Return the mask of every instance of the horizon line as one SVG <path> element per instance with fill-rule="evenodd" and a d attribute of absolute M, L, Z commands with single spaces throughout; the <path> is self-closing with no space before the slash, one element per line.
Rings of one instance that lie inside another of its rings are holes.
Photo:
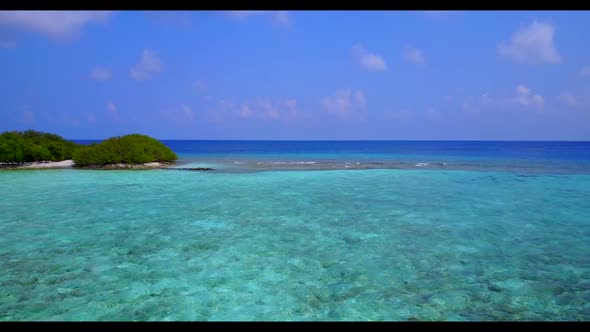
<path fill-rule="evenodd" d="M 410 139 L 356 139 L 358 140 L 350 139 L 175 139 L 155 138 L 162 141 L 249 141 L 272 142 L 590 142 L 590 140 L 526 140 L 520 139 L 516 140 L 506 139 L 491 139 L 487 140 L 483 139 Z M 67 138 L 67 140 L 75 141 L 96 140 L 105 140 L 109 138 L 79 138 L 73 139 Z"/>

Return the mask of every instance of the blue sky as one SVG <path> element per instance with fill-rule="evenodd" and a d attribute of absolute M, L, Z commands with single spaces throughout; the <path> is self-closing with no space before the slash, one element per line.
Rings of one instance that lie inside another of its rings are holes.
<path fill-rule="evenodd" d="M 590 12 L 557 11 L 501 11 L 475 12 L 384 11 L 148 12 L 34 12 L 0 11 L 0 131 L 30 128 L 57 133 L 69 139 L 97 139 L 137 132 L 161 139 L 287 139 L 526 140 L 590 140 Z"/>

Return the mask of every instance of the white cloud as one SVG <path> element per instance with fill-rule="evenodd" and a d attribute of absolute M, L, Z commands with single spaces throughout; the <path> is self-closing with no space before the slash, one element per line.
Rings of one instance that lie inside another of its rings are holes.
<path fill-rule="evenodd" d="M 110 102 L 106 105 L 106 109 L 109 115 L 112 119 L 117 120 L 119 119 L 119 116 L 118 109 L 114 103 Z"/>
<path fill-rule="evenodd" d="M 243 103 L 240 109 L 239 117 L 246 118 L 252 117 L 253 113 L 248 103 L 246 102 L 244 103 Z"/>
<path fill-rule="evenodd" d="M 188 106 L 184 105 L 182 105 L 182 112 L 189 121 L 193 121 L 194 119 L 194 114 L 192 110 Z"/>
<path fill-rule="evenodd" d="M 563 62 L 554 45 L 554 35 L 555 29 L 553 25 L 534 21 L 531 25 L 520 29 L 513 34 L 509 43 L 502 42 L 498 47 L 498 51 L 500 55 L 511 59 L 519 63 L 537 64 L 544 63 L 549 63 L 554 64 Z"/>
<path fill-rule="evenodd" d="M 321 100 L 321 104 L 324 110 L 329 113 L 341 116 L 347 116 L 354 113 L 366 111 L 366 99 L 362 91 L 357 91 L 353 94 L 352 89 L 337 90 L 332 96 L 325 97 Z"/>
<path fill-rule="evenodd" d="M 295 116 L 297 115 L 297 100 L 295 99 L 288 99 L 284 101 L 284 105 L 285 104 L 290 115 L 294 117 Z"/>
<path fill-rule="evenodd" d="M 357 108 L 361 111 L 366 111 L 366 99 L 364 93 L 361 91 L 356 91 L 355 94 L 354 102 Z"/>
<path fill-rule="evenodd" d="M 571 92 L 565 91 L 560 94 L 559 99 L 567 105 L 571 107 L 575 107 L 579 106 L 579 104 L 577 98 Z"/>
<path fill-rule="evenodd" d="M 189 126 L 193 124 L 196 116 L 194 111 L 188 106 L 182 103 L 179 107 L 178 105 L 168 108 L 164 109 L 159 112 L 163 119 L 171 123 L 174 123 L 180 125 L 189 125 Z"/>
<path fill-rule="evenodd" d="M 230 11 L 232 10 L 228 11 L 225 11 L 225 15 L 233 19 L 240 20 L 242 20 L 255 15 L 260 15 L 265 13 L 265 11 L 242 10 L 240 10 Z"/>
<path fill-rule="evenodd" d="M 541 95 L 531 93 L 531 89 L 523 85 L 517 85 L 516 90 L 517 95 L 514 99 L 515 102 L 524 106 L 544 106 L 544 99 Z"/>
<path fill-rule="evenodd" d="M 249 109 L 251 115 L 259 118 L 269 120 L 288 119 L 292 119 L 296 117 L 298 112 L 297 105 L 297 100 L 293 98 L 289 98 L 281 101 L 272 101 L 268 99 L 258 99 L 257 103 L 255 103 L 255 107 Z"/>
<path fill-rule="evenodd" d="M 195 89 L 200 93 L 204 93 L 208 90 L 207 86 L 203 80 L 199 80 L 195 82 Z"/>
<path fill-rule="evenodd" d="M 273 12 L 273 19 L 276 24 L 285 26 L 289 26 L 291 22 L 290 15 L 288 11 L 275 11 L 277 12 Z"/>
<path fill-rule="evenodd" d="M 96 67 L 92 69 L 90 76 L 93 79 L 99 81 L 104 81 L 108 80 L 112 77 L 112 73 L 109 69 L 100 67 Z"/>
<path fill-rule="evenodd" d="M 493 102 L 492 98 L 488 95 L 490 94 L 486 92 L 481 95 L 481 100 L 482 104 L 487 105 L 492 104 Z"/>
<path fill-rule="evenodd" d="M 224 100 L 219 101 L 217 116 L 220 119 L 225 117 L 252 118 L 267 120 L 292 119 L 296 117 L 298 113 L 297 104 L 297 100 L 293 98 L 285 99 L 281 101 L 273 101 L 267 98 L 259 98 L 252 102 L 245 100 L 240 106 L 236 106 L 233 102 Z"/>
<path fill-rule="evenodd" d="M 297 100 L 293 98 L 289 98 L 282 101 L 272 101 L 268 99 L 258 99 L 254 106 L 255 107 L 250 107 L 248 103 L 245 103 L 240 110 L 240 117 L 255 117 L 268 120 L 273 120 L 293 118 L 296 117 L 298 112 L 297 107 Z"/>
<path fill-rule="evenodd" d="M 270 17 L 273 22 L 278 25 L 283 26 L 290 26 L 291 22 L 290 15 L 288 11 L 258 11 L 239 10 L 235 11 L 224 11 L 225 15 L 230 18 L 239 21 L 243 21 L 250 17 L 259 16 L 263 16 Z"/>
<path fill-rule="evenodd" d="M 485 92 L 478 97 L 468 96 L 463 99 L 462 108 L 464 112 L 474 112 L 480 110 L 485 107 L 493 104 L 498 102 L 492 98 L 488 92 Z"/>
<path fill-rule="evenodd" d="M 232 107 L 234 106 L 232 102 L 230 101 L 224 100 L 220 100 L 219 103 L 219 108 L 223 111 L 229 111 L 234 108 Z"/>
<path fill-rule="evenodd" d="M 258 104 L 262 109 L 261 116 L 264 118 L 273 119 L 277 119 L 280 117 L 280 113 L 277 107 L 267 100 L 260 100 L 259 99 Z"/>
<path fill-rule="evenodd" d="M 130 76 L 134 79 L 138 81 L 146 80 L 150 78 L 152 74 L 157 73 L 162 71 L 162 65 L 158 56 L 153 50 L 149 49 L 144 49 L 139 63 L 133 66 L 130 70 Z"/>
<path fill-rule="evenodd" d="M 84 26 L 91 23 L 105 23 L 111 16 L 113 12 L 107 11 L 0 11 L 0 26 L 7 26 L 19 29 L 32 31 L 43 34 L 54 39 L 60 40 L 77 37 L 81 34 Z"/>
<path fill-rule="evenodd" d="M 107 111 L 112 114 L 117 114 L 118 112 L 118 110 L 115 104 L 111 102 L 109 102 L 106 106 Z"/>
<path fill-rule="evenodd" d="M 387 71 L 387 66 L 385 62 L 381 56 L 369 52 L 364 48 L 362 44 L 358 44 L 353 47 L 353 52 L 355 56 L 359 62 L 361 66 L 370 71 Z"/>
<path fill-rule="evenodd" d="M 410 46 L 406 48 L 405 54 L 405 58 L 410 62 L 417 65 L 424 64 L 425 60 L 423 53 L 420 49 Z"/>
<path fill-rule="evenodd" d="M 582 68 L 580 73 L 581 73 L 582 76 L 590 76 L 590 66 L 586 66 Z"/>

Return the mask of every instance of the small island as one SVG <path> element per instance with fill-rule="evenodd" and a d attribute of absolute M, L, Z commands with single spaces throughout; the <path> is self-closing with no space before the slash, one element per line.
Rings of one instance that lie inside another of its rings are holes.
<path fill-rule="evenodd" d="M 155 139 L 145 135 L 135 134 L 131 134 L 120 137 L 112 137 L 100 143 L 87 146 L 80 146 L 73 152 L 73 159 L 75 167 L 101 169 L 133 169 L 162 168 L 175 162 L 178 158 L 176 154 L 162 143 Z"/>
<path fill-rule="evenodd" d="M 71 167 L 89 169 L 166 169 L 178 160 L 177 155 L 169 148 L 157 140 L 148 136 L 139 134 L 132 134 L 119 137 L 113 137 L 98 143 L 87 145 L 78 144 L 64 139 L 58 135 L 31 130 L 25 131 L 13 131 L 0 134 L 0 168 L 10 169 L 67 168 Z"/>

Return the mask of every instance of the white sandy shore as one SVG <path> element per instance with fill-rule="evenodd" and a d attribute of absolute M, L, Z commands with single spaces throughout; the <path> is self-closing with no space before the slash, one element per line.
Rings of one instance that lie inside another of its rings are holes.
<path fill-rule="evenodd" d="M 55 169 L 72 168 L 75 164 L 73 160 L 63 160 L 65 161 L 53 162 L 49 161 L 39 162 L 35 162 L 27 163 L 20 165 L 16 166 L 8 165 L 0 165 L 0 168 L 13 169 L 48 169 L 46 168 Z M 169 163 L 153 162 L 142 164 L 114 164 L 106 165 L 98 167 L 85 167 L 92 169 L 150 169 L 165 168 L 169 166 Z"/>
<path fill-rule="evenodd" d="M 75 161 L 71 160 L 63 160 L 65 161 L 53 162 L 50 161 L 46 162 L 37 162 L 27 163 L 16 167 L 14 168 L 31 169 L 54 168 L 69 168 L 73 167 Z"/>
<path fill-rule="evenodd" d="M 149 162 L 151 163 L 137 164 L 121 164 L 123 163 L 116 164 L 112 164 L 96 167 L 89 167 L 87 168 L 96 169 L 154 169 L 167 167 L 169 164 L 158 162 Z"/>

